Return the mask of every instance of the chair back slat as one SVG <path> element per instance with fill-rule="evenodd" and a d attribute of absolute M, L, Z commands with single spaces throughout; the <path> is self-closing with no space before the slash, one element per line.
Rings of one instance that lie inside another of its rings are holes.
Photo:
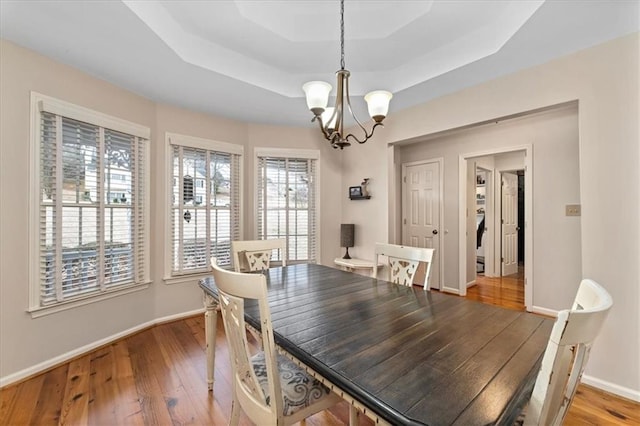
<path fill-rule="evenodd" d="M 287 256 L 286 249 L 286 239 L 269 239 L 265 240 L 257 240 L 231 241 L 231 249 L 235 272 L 250 272 L 268 269 L 270 266 L 271 259 L 274 250 L 279 250 L 282 266 L 286 266 L 286 260 Z"/>
<path fill-rule="evenodd" d="M 374 263 L 378 264 L 380 255 L 388 258 L 387 263 L 389 267 L 389 281 L 394 283 L 408 286 L 412 286 L 419 265 L 421 261 L 426 264 L 426 270 L 424 284 L 424 290 L 428 289 L 428 284 L 433 256 L 435 249 L 431 248 L 422 248 L 405 246 L 382 243 L 376 243 Z M 377 268 L 373 267 L 373 277 L 377 279 Z"/>
<path fill-rule="evenodd" d="M 554 324 L 541 366 L 526 413 L 524 425 L 561 425 L 572 401 L 585 368 L 593 342 L 599 333 L 613 303 L 611 297 L 605 289 L 594 281 L 585 279 L 581 283 L 571 310 L 560 311 Z"/>

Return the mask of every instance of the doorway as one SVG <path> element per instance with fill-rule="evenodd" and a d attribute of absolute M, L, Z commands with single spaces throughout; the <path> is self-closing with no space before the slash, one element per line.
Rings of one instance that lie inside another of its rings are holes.
<path fill-rule="evenodd" d="M 487 246 L 492 247 L 485 237 L 488 227 L 488 221 L 492 220 L 488 215 L 486 206 L 492 202 L 491 195 L 488 189 L 492 174 L 491 170 L 485 169 L 476 165 L 475 176 L 476 176 L 475 195 L 475 242 L 476 262 L 475 260 L 476 275 L 485 274 L 487 257 L 486 254 L 491 250 L 487 250 Z"/>
<path fill-rule="evenodd" d="M 461 240 L 460 245 L 460 295 L 466 295 L 467 288 L 477 284 L 478 279 L 484 280 L 505 277 L 513 278 L 521 287 L 525 306 L 530 306 L 533 292 L 527 286 L 527 282 L 532 282 L 532 265 L 530 261 L 532 232 L 526 225 L 532 216 L 531 191 L 531 164 L 530 145 L 507 149 L 460 156 L 460 194 L 466 194 L 460 197 L 461 206 L 459 219 Z"/>

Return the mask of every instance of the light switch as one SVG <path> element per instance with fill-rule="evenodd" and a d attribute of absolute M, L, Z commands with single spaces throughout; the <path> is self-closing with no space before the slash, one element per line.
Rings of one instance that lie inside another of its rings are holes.
<path fill-rule="evenodd" d="M 566 216 L 580 216 L 581 214 L 581 205 L 579 204 L 572 204 L 570 205 L 566 205 Z"/>

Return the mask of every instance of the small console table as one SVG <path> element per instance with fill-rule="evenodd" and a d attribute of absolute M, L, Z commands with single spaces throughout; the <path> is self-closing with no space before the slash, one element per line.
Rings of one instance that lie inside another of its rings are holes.
<path fill-rule="evenodd" d="M 360 259 L 354 258 L 351 259 L 335 258 L 333 262 L 343 270 L 350 272 L 354 272 L 359 273 L 363 275 L 371 275 L 373 271 L 374 266 L 374 262 L 367 260 Z M 378 263 L 377 267 L 383 266 L 383 263 Z"/>

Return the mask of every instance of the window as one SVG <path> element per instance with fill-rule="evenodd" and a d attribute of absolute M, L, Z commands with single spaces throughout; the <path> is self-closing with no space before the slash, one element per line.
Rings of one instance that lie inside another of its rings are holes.
<path fill-rule="evenodd" d="M 317 191 L 316 184 L 318 151 L 299 150 L 288 154 L 286 150 L 257 150 L 257 209 L 257 234 L 259 239 L 287 238 L 288 262 L 316 262 L 318 241 L 317 234 Z"/>
<path fill-rule="evenodd" d="M 150 132 L 147 128 L 34 93 L 32 99 L 34 158 L 34 196 L 33 223 L 35 239 L 31 247 L 34 252 L 30 307 L 32 311 L 113 293 L 148 282 L 148 252 L 146 245 L 148 204 L 146 200 L 147 188 L 147 148 Z"/>
<path fill-rule="evenodd" d="M 240 238 L 240 200 L 242 147 L 235 145 L 168 133 L 167 138 L 170 151 L 171 165 L 170 182 L 173 182 L 170 203 L 170 276 L 178 276 L 186 274 L 208 272 L 210 257 L 216 257 L 220 265 L 226 266 L 231 264 L 230 242 Z"/>

